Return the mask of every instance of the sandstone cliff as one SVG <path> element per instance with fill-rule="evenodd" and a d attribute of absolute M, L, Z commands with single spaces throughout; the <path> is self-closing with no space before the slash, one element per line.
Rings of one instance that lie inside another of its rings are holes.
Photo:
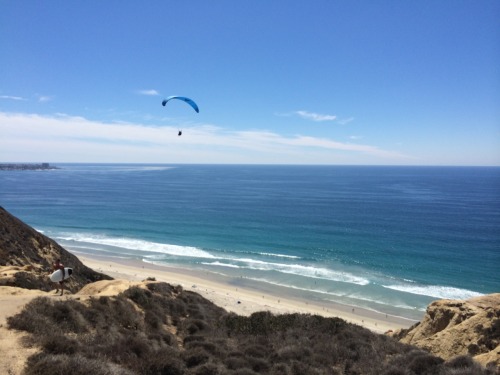
<path fill-rule="evenodd" d="M 393 335 L 402 342 L 420 347 L 444 359 L 449 359 L 461 355 L 469 354 L 477 361 L 484 365 L 493 362 L 500 368 L 500 293 L 465 300 L 441 300 L 431 303 L 423 320 L 407 330 L 402 330 Z"/>
<path fill-rule="evenodd" d="M 50 282 L 48 276 L 51 272 L 51 265 L 58 257 L 65 266 L 74 268 L 74 275 L 66 282 L 65 287 L 72 292 L 76 292 L 88 283 L 105 279 L 110 280 L 109 276 L 96 272 L 82 264 L 78 258 L 67 251 L 54 241 L 40 233 L 9 213 L 4 208 L 0 207 L 0 285 L 15 286 L 30 289 L 50 290 L 54 288 L 54 284 Z"/>

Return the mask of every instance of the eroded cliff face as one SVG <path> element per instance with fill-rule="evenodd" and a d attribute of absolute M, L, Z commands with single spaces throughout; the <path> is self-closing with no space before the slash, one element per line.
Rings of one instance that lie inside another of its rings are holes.
<path fill-rule="evenodd" d="M 48 277 L 52 271 L 52 265 L 56 259 L 60 259 L 64 265 L 73 268 L 74 274 L 65 284 L 65 289 L 75 292 L 82 288 L 86 284 L 100 280 L 107 280 L 112 278 L 94 271 L 86 266 L 74 255 L 67 251 L 54 241 L 40 233 L 8 212 L 0 206 L 0 285 L 13 286 L 29 289 L 38 289 L 46 291 L 54 289 L 54 283 L 51 283 Z"/>
<path fill-rule="evenodd" d="M 406 330 L 402 330 L 394 334 L 401 342 L 417 346 L 426 350 L 444 359 L 449 359 L 461 355 L 469 354 L 477 361 L 484 365 L 493 362 L 500 367 L 500 293 L 498 293 L 465 300 L 439 300 L 432 303 L 428 306 L 426 315 L 422 321 Z"/>

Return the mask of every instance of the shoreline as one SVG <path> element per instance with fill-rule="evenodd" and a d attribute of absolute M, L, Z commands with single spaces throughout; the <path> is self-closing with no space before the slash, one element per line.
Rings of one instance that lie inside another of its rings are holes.
<path fill-rule="evenodd" d="M 244 278 L 228 277 L 216 274 L 149 263 L 138 260 L 113 258 L 102 256 L 83 254 L 75 254 L 86 266 L 115 278 L 132 282 L 141 281 L 149 278 L 175 285 L 180 285 L 186 290 L 198 293 L 215 304 L 230 312 L 246 316 L 259 311 L 269 311 L 274 314 L 298 313 L 318 315 L 326 317 L 337 317 L 354 324 L 362 326 L 376 333 L 384 333 L 411 326 L 418 321 L 334 302 L 321 302 L 310 299 L 297 297 L 286 293 L 280 293 L 280 288 L 267 287 L 265 290 L 256 286 L 254 282 Z"/>

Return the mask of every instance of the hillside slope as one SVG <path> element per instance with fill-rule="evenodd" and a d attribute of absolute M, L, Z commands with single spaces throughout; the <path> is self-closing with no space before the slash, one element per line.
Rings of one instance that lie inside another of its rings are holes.
<path fill-rule="evenodd" d="M 54 373 L 67 373 L 69 368 L 73 374 L 108 374 L 249 375 L 263 374 L 276 375 L 328 374 L 335 375 L 435 375 L 494 375 L 496 370 L 482 368 L 468 357 L 460 357 L 447 361 L 414 347 L 400 343 L 388 336 L 378 334 L 338 318 L 330 318 L 306 314 L 292 314 L 274 315 L 269 312 L 258 312 L 246 317 L 227 312 L 196 293 L 162 282 L 148 281 L 129 286 L 129 282 L 99 281 L 88 285 L 75 295 L 62 299 L 46 297 L 33 299 L 18 315 L 7 319 L 9 327 L 29 333 L 23 340 L 30 346 L 40 348 L 39 352 L 29 357 L 22 375 Z"/>
<path fill-rule="evenodd" d="M 46 291 L 53 289 L 55 285 L 49 281 L 48 275 L 52 272 L 51 266 L 56 259 L 60 259 L 65 266 L 72 267 L 74 271 L 73 275 L 66 283 L 66 288 L 74 293 L 90 282 L 113 279 L 108 276 L 94 271 L 86 266 L 75 256 L 67 251 L 54 241 L 40 233 L 8 212 L 2 206 L 0 208 L 0 285 L 13 286 L 29 289 L 38 289 Z"/>

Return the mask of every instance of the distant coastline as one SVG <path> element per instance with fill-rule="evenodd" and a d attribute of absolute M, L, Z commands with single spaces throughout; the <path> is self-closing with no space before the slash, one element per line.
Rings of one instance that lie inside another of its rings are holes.
<path fill-rule="evenodd" d="M 48 170 L 59 169 L 58 167 L 52 166 L 48 163 L 41 163 L 37 164 L 33 163 L 0 163 L 0 170 L 6 170 L 10 171 L 15 170 Z"/>

